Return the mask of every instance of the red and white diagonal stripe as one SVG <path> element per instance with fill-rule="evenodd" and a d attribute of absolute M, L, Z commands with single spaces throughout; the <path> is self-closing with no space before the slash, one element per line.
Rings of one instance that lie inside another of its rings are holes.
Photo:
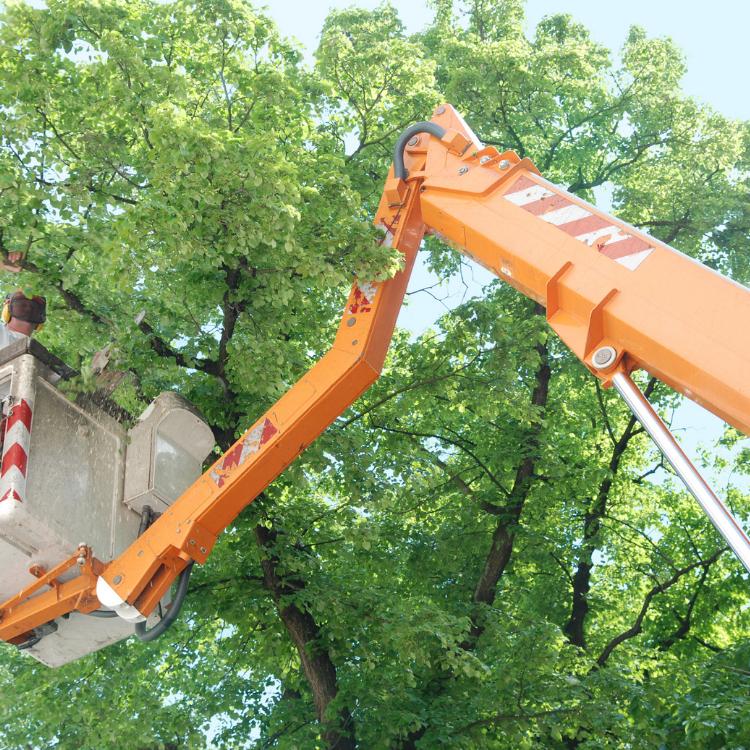
<path fill-rule="evenodd" d="M 245 462 L 247 458 L 259 452 L 261 448 L 278 433 L 278 429 L 267 416 L 263 421 L 246 432 L 243 436 L 212 468 L 210 475 L 218 487 L 222 487 L 231 471 Z"/>
<path fill-rule="evenodd" d="M 30 445 L 30 436 L 33 412 L 33 404 L 24 398 L 12 407 L 5 424 L 5 431 L 0 469 L 0 502 L 11 499 L 19 501 L 23 500 L 25 496 L 27 468 Z"/>
<path fill-rule="evenodd" d="M 629 269 L 634 271 L 653 251 L 653 245 L 641 237 L 632 234 L 622 225 L 616 223 L 609 217 L 598 215 L 582 204 L 575 202 L 569 194 L 558 192 L 524 175 L 519 178 L 511 187 L 511 191 L 504 196 L 507 200 L 548 223 L 555 225 L 563 231 L 590 246 L 595 247 L 603 254 Z"/>
<path fill-rule="evenodd" d="M 358 281 L 354 286 L 352 302 L 349 306 L 349 311 L 351 314 L 364 313 L 368 313 L 372 311 L 372 306 L 375 300 L 378 290 L 378 282 L 362 282 Z"/>

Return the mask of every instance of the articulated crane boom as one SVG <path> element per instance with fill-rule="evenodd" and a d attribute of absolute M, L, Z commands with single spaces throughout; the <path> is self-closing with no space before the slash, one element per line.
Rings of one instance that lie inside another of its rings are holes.
<path fill-rule="evenodd" d="M 545 307 L 549 325 L 602 383 L 617 389 L 749 571 L 750 539 L 706 484 L 630 378 L 631 371 L 642 368 L 749 435 L 750 431 L 750 291 L 543 179 L 529 160 L 481 144 L 456 111 L 448 105 L 438 108 L 432 121 L 413 125 L 400 137 L 375 221 L 386 230 L 386 241 L 404 255 L 404 269 L 388 281 L 354 283 L 332 349 L 121 555 L 107 564 L 93 559 L 85 547 L 75 553 L 67 565 L 77 558 L 82 574 L 42 592 L 47 576 L 0 607 L 0 638 L 21 644 L 33 629 L 71 610 L 89 612 L 103 605 L 135 623 L 151 612 L 179 575 L 183 591 L 192 562 L 204 563 L 220 532 L 379 376 L 418 249 L 426 231 L 435 233 Z"/>

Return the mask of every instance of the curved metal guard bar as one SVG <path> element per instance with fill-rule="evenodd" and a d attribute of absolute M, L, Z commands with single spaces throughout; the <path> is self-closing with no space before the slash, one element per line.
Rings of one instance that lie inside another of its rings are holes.
<path fill-rule="evenodd" d="M 406 179 L 407 175 L 404 163 L 404 150 L 412 137 L 420 133 L 428 133 L 438 138 L 442 138 L 446 134 L 446 129 L 434 122 L 430 121 L 422 121 L 414 124 L 405 129 L 400 135 L 394 148 L 393 162 L 394 166 L 394 176 L 398 179 Z"/>
<path fill-rule="evenodd" d="M 750 572 L 750 539 L 729 510 L 712 490 L 683 451 L 672 434 L 651 405 L 628 375 L 619 371 L 613 377 L 613 384 L 635 416 L 640 422 L 690 491 L 746 569 Z"/>

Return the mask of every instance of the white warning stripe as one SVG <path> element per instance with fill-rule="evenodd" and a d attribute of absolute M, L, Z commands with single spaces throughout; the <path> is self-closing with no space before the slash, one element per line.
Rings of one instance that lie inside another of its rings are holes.
<path fill-rule="evenodd" d="M 600 238 L 610 236 L 604 245 L 630 238 L 630 234 L 624 234 L 618 226 L 610 225 L 585 234 L 579 235 L 575 238 L 591 246 Z"/>
<path fill-rule="evenodd" d="M 265 421 L 258 425 L 248 433 L 243 442 L 243 446 L 239 462 L 240 466 L 245 461 L 248 455 L 253 455 L 260 450 L 262 437 L 265 426 Z"/>
<path fill-rule="evenodd" d="M 28 465 L 30 449 L 30 430 L 32 425 L 34 402 L 33 398 L 22 398 L 19 402 L 14 404 L 7 418 L 6 433 L 4 437 L 0 470 L 0 503 L 8 499 L 22 502 L 25 498 L 26 490 L 26 474 L 28 470 Z"/>
<path fill-rule="evenodd" d="M 357 281 L 359 288 L 362 293 L 371 304 L 373 303 L 377 294 L 378 288 L 378 283 L 370 281 L 365 283 L 365 281 L 361 282 Z"/>
<path fill-rule="evenodd" d="M 555 225 L 561 225 L 587 217 L 592 214 L 580 205 L 571 204 L 550 212 L 540 215 L 539 218 L 548 223 Z"/>
<path fill-rule="evenodd" d="M 610 217 L 602 216 L 585 206 L 578 203 L 563 190 L 549 189 L 529 176 L 523 175 L 513 185 L 514 191 L 504 195 L 505 199 L 549 224 L 556 226 L 570 236 L 591 247 L 596 247 L 599 252 L 631 271 L 636 269 L 652 253 L 654 248 L 648 246 L 648 240 L 627 231 L 626 227 L 613 223 L 609 223 Z"/>
<path fill-rule="evenodd" d="M 5 473 L 2 478 L 2 482 L 0 482 L 3 492 L 8 488 L 13 487 L 17 490 L 19 490 L 19 494 L 23 495 L 23 490 L 25 490 L 26 478 L 25 476 L 18 466 L 12 465 L 7 468 Z"/>
<path fill-rule="evenodd" d="M 30 434 L 25 424 L 21 421 L 16 421 L 8 431 L 6 432 L 4 440 L 4 445 L 9 446 L 15 443 L 20 443 L 26 449 L 28 446 Z"/>
<path fill-rule="evenodd" d="M 619 263 L 630 270 L 634 270 L 653 252 L 653 248 L 648 248 L 648 249 L 629 255 L 615 259 L 615 262 Z"/>
<path fill-rule="evenodd" d="M 518 206 L 522 206 L 555 195 L 553 191 L 547 189 L 541 185 L 534 185 L 533 187 L 529 187 L 519 191 L 507 194 L 503 197 Z"/>

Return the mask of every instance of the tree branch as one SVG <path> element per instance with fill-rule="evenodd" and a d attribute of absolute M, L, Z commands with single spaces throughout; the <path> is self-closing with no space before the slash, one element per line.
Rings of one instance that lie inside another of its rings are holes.
<path fill-rule="evenodd" d="M 589 611 L 588 598 L 591 581 L 591 573 L 593 566 L 593 556 L 602 521 L 607 511 L 609 495 L 622 460 L 631 439 L 642 431 L 635 416 L 631 416 L 621 436 L 614 445 L 608 466 L 608 475 L 601 481 L 597 494 L 585 514 L 584 519 L 583 540 L 580 554 L 575 572 L 570 615 L 563 629 L 571 643 L 582 648 L 586 648 L 585 631 L 585 622 Z M 644 392 L 646 398 L 650 395 L 657 382 L 655 378 L 651 378 Z"/>
<path fill-rule="evenodd" d="M 643 621 L 655 596 L 664 592 L 676 583 L 686 574 L 699 567 L 709 568 L 729 547 L 722 547 L 706 560 L 699 560 L 676 571 L 673 576 L 666 581 L 651 588 L 646 595 L 640 610 L 632 626 L 611 639 L 603 649 L 596 661 L 598 667 L 604 666 L 615 649 L 624 642 L 638 635 L 642 632 Z"/>

